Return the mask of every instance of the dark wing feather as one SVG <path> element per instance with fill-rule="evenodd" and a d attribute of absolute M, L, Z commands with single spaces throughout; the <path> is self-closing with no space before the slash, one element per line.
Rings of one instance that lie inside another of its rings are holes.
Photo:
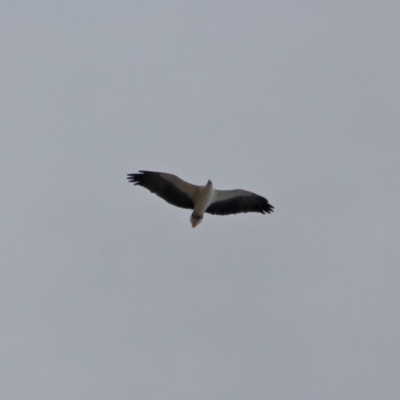
<path fill-rule="evenodd" d="M 235 191 L 219 191 L 221 194 L 221 200 L 217 200 L 210 205 L 206 210 L 207 213 L 221 215 L 225 215 L 242 213 L 253 212 L 258 212 L 263 214 L 272 212 L 274 208 L 265 198 L 254 193 L 240 190 Z M 228 196 L 222 192 L 230 193 L 236 192 L 237 194 L 228 198 L 223 198 Z"/>
<path fill-rule="evenodd" d="M 183 208 L 193 209 L 194 203 L 191 197 L 172 183 L 167 178 L 172 178 L 184 182 L 174 175 L 148 171 L 139 171 L 139 173 L 129 174 L 127 176 L 128 181 L 141 186 L 147 189 L 151 192 L 154 193 L 172 205 Z"/>

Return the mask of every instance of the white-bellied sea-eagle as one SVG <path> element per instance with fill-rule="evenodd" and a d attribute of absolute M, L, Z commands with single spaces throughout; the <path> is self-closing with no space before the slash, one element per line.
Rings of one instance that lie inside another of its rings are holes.
<path fill-rule="evenodd" d="M 267 199 L 254 193 L 242 189 L 230 190 L 220 190 L 214 189 L 210 179 L 205 186 L 194 185 L 184 181 L 175 175 L 167 173 L 146 171 L 138 171 L 140 173 L 128 174 L 127 179 L 136 185 L 142 186 L 165 200 L 169 203 L 178 207 L 185 208 L 193 210 L 190 219 L 193 228 L 200 224 L 203 218 L 205 212 L 210 214 L 223 215 L 252 212 L 258 212 L 263 214 L 272 212 L 274 208 Z"/>

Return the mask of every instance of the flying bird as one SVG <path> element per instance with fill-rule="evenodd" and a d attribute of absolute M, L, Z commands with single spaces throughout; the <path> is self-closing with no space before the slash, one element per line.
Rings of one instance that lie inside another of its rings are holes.
<path fill-rule="evenodd" d="M 127 176 L 128 181 L 145 188 L 154 193 L 172 205 L 193 210 L 190 219 L 193 228 L 202 222 L 204 213 L 219 215 L 225 215 L 252 212 L 258 212 L 263 214 L 272 212 L 274 208 L 267 199 L 254 193 L 242 189 L 230 190 L 218 190 L 213 188 L 213 183 L 209 180 L 203 187 L 186 182 L 175 175 L 161 172 L 143 171 L 139 171 L 139 173 L 129 174 Z"/>

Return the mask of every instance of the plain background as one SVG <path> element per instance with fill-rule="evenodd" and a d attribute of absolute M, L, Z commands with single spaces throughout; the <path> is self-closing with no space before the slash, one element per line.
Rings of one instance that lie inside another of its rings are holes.
<path fill-rule="evenodd" d="M 400 3 L 396 1 L 97 1 L 2 1 L 0 7 L 1 74 L 0 135 L 1 222 L 0 233 L 0 397 L 5 400 L 168 399 L 367 400 L 400 398 L 400 216 L 399 209 Z M 250 214 L 225 217 L 206 215 L 201 225 L 193 230 L 189 222 L 190 211 L 173 207 L 145 190 L 127 183 L 126 174 L 142 169 L 171 172 L 197 185 L 211 179 L 217 189 L 245 188 L 267 197 L 277 210 L 271 215 Z"/>

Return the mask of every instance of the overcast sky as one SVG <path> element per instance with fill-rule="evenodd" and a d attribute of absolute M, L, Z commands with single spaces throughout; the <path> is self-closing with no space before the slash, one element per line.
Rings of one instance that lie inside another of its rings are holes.
<path fill-rule="evenodd" d="M 1 75 L 0 134 L 1 223 L 0 232 L 0 397 L 5 400 L 107 400 L 111 399 L 164 400 L 368 400 L 400 398 L 400 187 L 399 183 L 400 117 L 400 4 L 399 0 L 361 1 L 219 1 L 2 1 L 0 7 Z M 194 184 L 205 184 L 210 178 L 218 189 L 244 188 L 264 196 L 276 207 L 273 215 L 249 214 L 223 217 L 206 214 L 202 224 L 193 230 L 189 221 L 190 211 L 173 207 L 146 190 L 128 183 L 125 175 L 143 169 L 173 173 Z"/>

